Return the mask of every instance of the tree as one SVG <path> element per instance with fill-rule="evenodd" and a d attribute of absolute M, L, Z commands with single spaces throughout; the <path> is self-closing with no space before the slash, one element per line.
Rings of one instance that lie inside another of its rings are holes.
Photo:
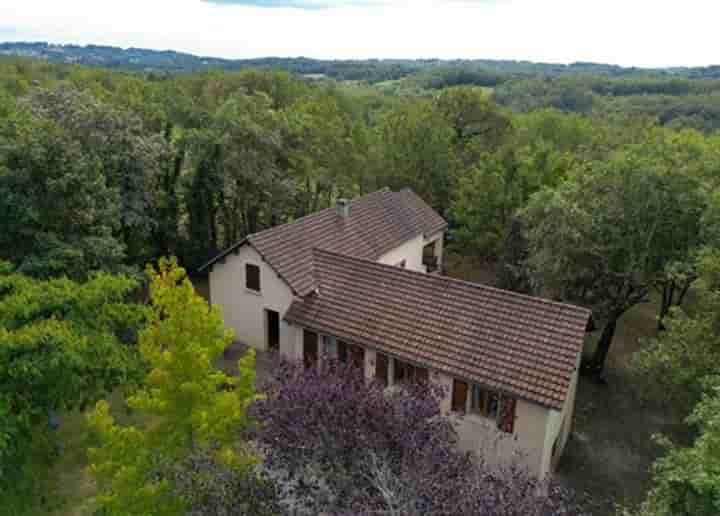
<path fill-rule="evenodd" d="M 717 515 L 720 510 L 720 376 L 706 380 L 706 393 L 687 421 L 690 425 L 696 425 L 700 433 L 692 446 L 684 447 L 675 445 L 665 438 L 659 437 L 655 439 L 668 448 L 668 454 L 657 460 L 653 467 L 653 478 L 654 484 L 640 510 L 638 516 L 674 516 L 678 515 L 707 516 Z"/>
<path fill-rule="evenodd" d="M 455 134 L 452 127 L 433 103 L 423 100 L 410 102 L 389 112 L 384 116 L 379 128 L 383 145 L 383 161 L 386 167 L 380 174 L 378 181 L 385 186 L 395 189 L 410 187 L 427 202 L 442 214 L 449 208 L 451 193 L 455 185 L 458 163 L 453 141 Z"/>
<path fill-rule="evenodd" d="M 118 193 L 109 186 L 96 159 L 85 154 L 80 146 L 56 123 L 36 115 L 23 108 L 17 108 L 10 116 L 0 119 L 0 257 L 16 264 L 21 272 L 41 277 L 64 274 L 76 278 L 83 278 L 93 271 L 119 271 L 125 258 L 125 245 L 116 236 L 119 227 L 120 203 Z"/>
<path fill-rule="evenodd" d="M 249 352 L 239 362 L 239 377 L 230 377 L 215 368 L 213 362 L 233 340 L 232 332 L 224 327 L 218 306 L 209 307 L 207 302 L 196 294 L 183 269 L 178 267 L 174 260 L 161 259 L 157 269 L 148 267 L 152 308 L 149 324 L 139 336 L 140 354 L 151 367 L 140 388 L 127 398 L 127 406 L 147 416 L 147 423 L 141 426 L 120 426 L 113 421 L 107 401 L 100 401 L 88 419 L 97 434 L 100 445 L 89 450 L 91 472 L 98 479 L 100 503 L 109 515 L 181 515 L 190 501 L 174 495 L 172 469 L 196 453 L 214 449 L 213 458 L 222 465 L 243 470 L 254 463 L 253 455 L 236 442 L 237 434 L 251 423 L 245 411 L 255 398 L 254 352 Z"/>
<path fill-rule="evenodd" d="M 576 514 L 565 492 L 552 485 L 547 496 L 542 493 L 541 486 L 518 469 L 503 470 L 476 463 L 470 456 L 459 451 L 454 430 L 449 420 L 440 415 L 438 400 L 443 388 L 430 385 L 408 385 L 387 393 L 379 382 L 368 382 L 357 367 L 332 361 L 323 361 L 318 369 L 306 369 L 300 364 L 283 362 L 275 370 L 275 384 L 253 409 L 259 425 L 254 436 L 264 448 L 266 459 L 264 466 L 283 486 L 282 499 L 287 512 L 293 514 L 381 514 L 408 516 L 416 514 L 495 515 L 531 515 Z"/>
<path fill-rule="evenodd" d="M 576 167 L 568 179 L 555 190 L 546 189 L 533 196 L 522 215 L 530 247 L 530 255 L 526 262 L 537 288 L 560 299 L 581 304 L 592 309 L 596 319 L 606 323 L 590 366 L 596 373 L 602 373 L 619 318 L 631 307 L 647 299 L 650 290 L 667 265 L 677 256 L 676 236 L 685 230 L 685 220 L 693 220 L 703 210 L 697 187 L 690 178 L 636 152 L 623 152 L 606 161 Z"/>
<path fill-rule="evenodd" d="M 157 179 L 170 157 L 167 143 L 160 133 L 153 133 L 145 128 L 141 119 L 136 115 L 103 102 L 93 95 L 67 86 L 63 86 L 49 90 L 38 89 L 24 101 L 35 114 L 56 124 L 77 146 L 81 155 L 95 163 L 108 187 L 117 193 L 118 213 L 118 226 L 115 235 L 124 245 L 131 263 L 140 263 L 155 256 L 157 252 L 151 239 L 157 224 L 155 213 L 166 192 L 156 190 L 160 185 Z"/>
<path fill-rule="evenodd" d="M 720 361 L 720 250 L 706 249 L 698 256 L 697 270 L 700 277 L 693 284 L 697 297 L 697 303 L 691 314 L 678 307 L 672 310 L 666 322 L 666 331 L 649 340 L 643 348 L 633 356 L 633 364 L 637 370 L 646 375 L 662 388 L 663 396 L 672 396 L 695 402 L 699 399 L 705 388 L 703 383 L 712 375 L 720 373 L 718 365 Z"/>
<path fill-rule="evenodd" d="M 138 286 L 136 281 L 120 276 L 98 275 L 81 284 L 68 279 L 38 280 L 14 272 L 9 264 L 0 262 L 0 486 L 20 481 L 24 463 L 34 439 L 40 439 L 47 433 L 48 414 L 81 408 L 97 401 L 119 385 L 130 385 L 138 379 L 139 365 L 134 347 L 135 333 L 143 324 L 147 315 L 144 307 L 128 301 Z"/>

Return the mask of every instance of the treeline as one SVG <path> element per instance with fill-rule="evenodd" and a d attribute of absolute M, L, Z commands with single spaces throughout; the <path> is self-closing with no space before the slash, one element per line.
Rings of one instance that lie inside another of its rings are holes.
<path fill-rule="evenodd" d="M 484 74 L 508 80 L 514 77 L 580 75 L 619 77 L 640 77 L 651 76 L 693 78 L 720 78 L 720 66 L 663 68 L 647 69 L 589 62 L 578 62 L 567 64 L 535 62 L 519 60 L 467 59 L 377 59 L 355 60 L 322 60 L 303 57 L 283 58 L 273 57 L 232 60 L 165 50 L 161 51 L 138 48 L 123 48 L 99 45 L 59 45 L 42 42 L 0 42 L 0 54 L 47 59 L 51 62 L 103 67 L 120 70 L 162 73 L 191 73 L 213 69 L 236 71 L 249 68 L 266 68 L 279 69 L 298 74 L 323 75 L 339 80 L 360 80 L 372 83 L 403 78 L 420 73 L 441 76 L 449 70 L 453 75 L 467 72 L 469 81 L 477 74 Z"/>
<path fill-rule="evenodd" d="M 716 363 L 703 344 L 717 342 L 714 318 L 720 199 L 720 137 L 691 129 L 678 130 L 627 110 L 538 109 L 532 106 L 514 111 L 495 103 L 482 87 L 449 87 L 421 96 L 387 95 L 363 84 L 308 83 L 282 71 L 252 70 L 165 77 L 150 77 L 28 60 L 0 60 L 0 257 L 18 277 L 88 279 L 97 271 L 134 273 L 160 256 L 175 255 L 191 271 L 211 255 L 247 235 L 331 205 L 338 196 L 355 196 L 384 187 L 411 187 L 450 221 L 449 245 L 457 252 L 481 255 L 497 263 L 502 286 L 591 307 L 602 337 L 587 370 L 600 375 L 619 319 L 628 310 L 659 291 L 662 302 L 658 316 L 670 336 L 657 344 L 658 354 L 645 360 L 652 371 L 672 365 L 662 362 L 667 346 L 677 353 L 685 341 L 699 349 L 697 367 Z M 668 513 L 714 514 L 685 508 L 690 501 L 716 508 L 717 495 L 695 493 L 692 485 L 672 483 L 668 479 L 651 503 L 669 508 Z M 701 277 L 705 309 L 689 319 L 678 312 L 686 292 Z M 715 439 L 718 431 L 701 408 L 698 417 Z M 676 383 L 691 383 L 700 392 L 699 379 L 681 376 Z M 15 309 L 22 312 L 23 297 L 13 296 Z M 18 288 L 6 285 L 0 295 L 11 295 Z M 582 101 L 569 96 L 565 102 L 582 106 Z M 700 440 L 696 452 L 709 456 Z M 682 465 L 668 462 L 664 473 Z M 700 483 L 705 472 L 693 471 Z M 692 452 L 677 454 L 679 462 Z"/>

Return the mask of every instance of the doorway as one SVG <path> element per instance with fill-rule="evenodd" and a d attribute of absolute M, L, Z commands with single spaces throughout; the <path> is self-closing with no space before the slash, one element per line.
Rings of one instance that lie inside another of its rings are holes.
<path fill-rule="evenodd" d="M 272 310 L 266 309 L 266 330 L 267 346 L 268 350 L 274 352 L 279 351 L 280 337 L 280 317 L 278 312 Z"/>

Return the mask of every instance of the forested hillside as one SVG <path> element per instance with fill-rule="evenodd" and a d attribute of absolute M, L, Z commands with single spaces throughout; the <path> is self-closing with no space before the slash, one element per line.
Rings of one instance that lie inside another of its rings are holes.
<path fill-rule="evenodd" d="M 0 486 L 9 485 L 20 467 L 4 470 L 2 464 L 18 464 L 49 409 L 73 409 L 107 395 L 116 386 L 138 381 L 136 333 L 150 315 L 127 300 L 146 264 L 173 255 L 191 272 L 213 254 L 252 233 L 332 205 L 339 196 L 352 197 L 383 188 L 412 188 L 450 222 L 448 246 L 453 254 L 478 258 L 493 265 L 501 287 L 583 305 L 592 309 L 600 337 L 583 370 L 601 381 L 618 323 L 629 312 L 653 299 L 662 332 L 653 335 L 636 364 L 653 385 L 684 398 L 688 412 L 699 403 L 688 424 L 694 446 L 673 448 L 654 471 L 656 481 L 643 508 L 646 514 L 718 514 L 717 441 L 720 435 L 717 412 L 717 328 L 720 196 L 720 81 L 690 75 L 596 73 L 529 75 L 527 70 L 481 69 L 498 77 L 494 84 L 459 75 L 454 65 L 432 74 L 424 65 L 396 82 L 374 84 L 366 75 L 351 81 L 310 81 L 289 72 L 266 69 L 168 74 L 126 72 L 9 57 L 0 59 L 0 304 L 0 354 L 37 373 L 49 386 L 65 366 L 72 368 L 71 385 L 47 398 L 29 400 L 17 395 L 31 382 L 0 362 Z M 197 304 L 186 281 L 179 294 L 170 294 L 184 276 L 165 261 L 158 272 L 151 269 L 158 309 L 153 321 L 159 331 L 180 332 L 186 303 L 202 323 L 224 338 L 218 315 Z M 46 363 L 43 349 L 48 342 L 75 342 L 75 333 L 123 352 L 95 365 L 92 348 L 70 346 L 72 354 Z M 144 357 L 163 374 L 162 343 L 149 330 Z M 123 438 L 104 409 L 96 413 L 94 425 L 111 440 Z M 206 342 L 197 330 L 204 358 L 222 342 Z M 230 380 L 194 376 L 192 381 L 214 385 Z M 112 449 L 97 456 L 112 470 Z M 682 312 L 688 294 L 694 300 L 694 311 Z M 158 442 L 133 434 L 137 442 Z M 166 321 L 163 309 L 177 317 Z M 173 414 L 162 413 L 171 426 Z M 59 317 L 68 327 L 55 327 Z"/>

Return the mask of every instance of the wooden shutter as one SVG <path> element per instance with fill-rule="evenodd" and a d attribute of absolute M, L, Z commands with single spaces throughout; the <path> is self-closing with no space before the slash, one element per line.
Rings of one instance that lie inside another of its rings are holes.
<path fill-rule="evenodd" d="M 501 402 L 500 415 L 498 421 L 498 428 L 504 432 L 513 433 L 514 429 L 514 425 L 516 408 L 516 400 L 512 398 L 503 396 Z"/>
<path fill-rule="evenodd" d="M 317 333 L 308 330 L 304 330 L 303 339 L 304 348 L 303 351 L 303 358 L 305 367 L 312 367 L 317 363 L 318 355 L 318 337 Z"/>
<path fill-rule="evenodd" d="M 452 410 L 458 412 L 465 412 L 467 396 L 468 384 L 465 382 L 454 380 L 453 381 L 452 409 Z"/>
<path fill-rule="evenodd" d="M 416 382 L 421 383 L 428 383 L 429 381 L 429 373 L 428 369 L 419 367 L 417 368 L 416 369 Z"/>

